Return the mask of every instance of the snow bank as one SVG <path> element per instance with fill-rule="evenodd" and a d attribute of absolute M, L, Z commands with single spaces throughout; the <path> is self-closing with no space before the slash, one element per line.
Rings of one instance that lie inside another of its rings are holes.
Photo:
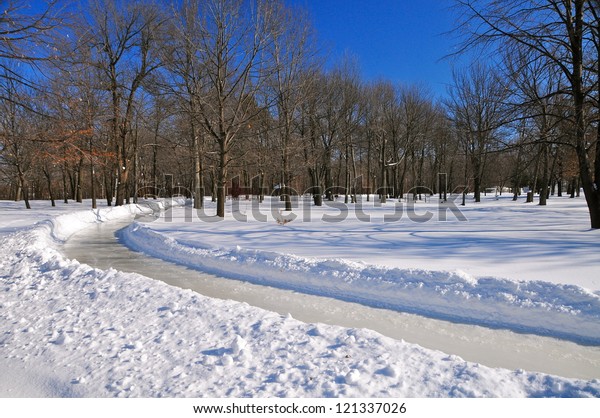
<path fill-rule="evenodd" d="M 322 260 L 266 251 L 245 249 L 238 247 L 230 249 L 223 248 L 215 249 L 199 248 L 183 244 L 140 223 L 134 223 L 122 232 L 121 237 L 126 246 L 153 256 L 218 275 L 281 288 L 356 302 L 376 307 L 398 310 L 436 318 L 565 338 L 581 343 L 600 344 L 600 295 L 575 285 L 563 285 L 540 281 L 517 282 L 493 277 L 476 279 L 463 272 L 435 271 L 374 266 L 338 259 Z"/>
<path fill-rule="evenodd" d="M 89 223 L 127 216 L 145 208 L 130 207 L 68 214 L 0 238 L 0 362 L 0 396 L 59 397 L 396 397 L 510 397 L 539 396 L 600 397 L 600 380 L 584 381 L 521 371 L 494 369 L 466 362 L 459 358 L 384 337 L 372 331 L 308 324 L 240 303 L 212 299 L 135 274 L 99 270 L 64 258 L 58 250 L 58 242 Z M 181 248 L 137 225 L 127 234 L 138 238 L 147 237 L 155 245 L 169 245 L 159 251 L 163 254 L 173 249 L 194 254 L 191 249 Z M 254 266 L 265 266 L 268 259 L 278 260 L 277 256 L 261 254 Z M 344 264 L 335 264 L 326 269 L 324 276 L 332 276 Z M 237 250 L 228 255 L 243 266 L 238 259 L 245 251 Z M 285 257 L 276 264 L 283 267 Z M 298 265 L 311 266 L 307 261 Z"/>
<path fill-rule="evenodd" d="M 47 224 L 50 228 L 53 238 L 59 241 L 64 241 L 69 238 L 72 234 L 96 222 L 105 222 L 117 219 L 121 219 L 140 214 L 150 214 L 168 209 L 173 206 L 180 206 L 185 204 L 185 199 L 179 198 L 153 201 L 151 200 L 146 200 L 139 204 L 126 205 L 109 208 L 93 209 L 60 215 L 43 222 Z"/>

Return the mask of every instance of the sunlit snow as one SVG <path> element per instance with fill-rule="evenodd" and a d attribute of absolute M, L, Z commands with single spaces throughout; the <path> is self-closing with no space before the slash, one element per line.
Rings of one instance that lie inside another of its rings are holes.
<path fill-rule="evenodd" d="M 34 210 L 26 211 L 16 202 L 0 202 L 0 354 L 0 396 L 79 396 L 102 397 L 247 396 L 321 397 L 326 396 L 382 397 L 531 396 L 600 396 L 600 380 L 573 379 L 528 371 L 491 368 L 445 353 L 387 337 L 371 330 L 301 322 L 291 317 L 237 302 L 211 298 L 132 273 L 96 269 L 63 256 L 63 241 L 93 223 L 129 219 L 136 213 L 151 213 L 146 205 L 96 209 L 70 203 L 51 210 L 47 202 L 33 202 Z M 147 217 L 119 233 L 124 244 L 160 257 L 220 275 L 442 318 L 555 336 L 597 345 L 600 326 L 599 232 L 587 229 L 588 222 L 583 199 L 552 199 L 548 208 L 490 198 L 480 205 L 470 204 L 461 210 L 468 221 L 463 222 L 449 215 L 445 223 L 437 219 L 436 201 L 418 208 L 420 215 L 430 208 L 435 217 L 427 222 L 416 222 L 405 215 L 395 222 L 385 222 L 384 216 L 394 214 L 394 205 L 364 208 L 371 221 L 363 223 L 352 209 L 341 222 L 323 222 L 323 216 L 340 217 L 339 207 L 311 208 L 309 223 L 300 204 L 296 220 L 280 226 L 266 208 L 267 222 L 254 220 L 251 202 L 235 202 L 224 221 L 210 222 L 210 206 L 204 219 L 187 207 L 177 208 L 149 223 Z M 235 218 L 247 214 L 247 223 Z"/>

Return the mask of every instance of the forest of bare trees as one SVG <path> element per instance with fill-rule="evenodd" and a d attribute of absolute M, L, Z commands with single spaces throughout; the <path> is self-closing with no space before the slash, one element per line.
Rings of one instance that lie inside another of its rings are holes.
<path fill-rule="evenodd" d="M 477 57 L 472 64 L 456 69 L 445 97 L 435 97 L 426 86 L 362 80 L 358 63 L 350 57 L 328 67 L 307 12 L 282 0 L 200 0 L 162 1 L 90 0 L 73 3 L 54 0 L 32 10 L 26 1 L 0 1 L 0 199 L 22 200 L 27 208 L 31 199 L 76 201 L 104 199 L 108 205 L 121 205 L 145 197 L 184 195 L 194 199 L 194 207 L 201 208 L 206 195 L 216 202 L 216 216 L 224 217 L 226 198 L 261 200 L 266 193 L 280 195 L 285 209 L 291 210 L 293 195 L 310 194 L 315 205 L 322 205 L 324 199 L 344 198 L 350 205 L 358 199 L 425 199 L 432 195 L 465 196 L 478 203 L 482 193 L 507 193 L 544 206 L 553 195 L 585 195 L 592 228 L 600 228 L 600 144 L 598 58 L 600 51 L 600 3 L 596 0 L 554 0 L 514 2 L 507 0 L 456 0 L 457 38 L 463 40 L 461 53 Z"/>

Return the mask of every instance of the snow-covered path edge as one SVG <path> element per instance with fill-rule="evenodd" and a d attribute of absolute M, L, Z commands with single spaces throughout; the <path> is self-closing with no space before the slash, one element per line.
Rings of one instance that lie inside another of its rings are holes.
<path fill-rule="evenodd" d="M 143 224 L 135 222 L 120 232 L 120 239 L 128 247 L 152 256 L 225 277 L 312 294 L 326 296 L 376 307 L 403 311 L 436 318 L 561 338 L 584 344 L 600 345 L 600 295 L 574 285 L 558 285 L 543 281 L 517 282 L 500 278 L 489 277 L 476 279 L 462 272 L 435 271 L 374 266 L 339 259 L 323 260 L 265 251 L 240 248 L 195 248 L 160 233 Z"/>

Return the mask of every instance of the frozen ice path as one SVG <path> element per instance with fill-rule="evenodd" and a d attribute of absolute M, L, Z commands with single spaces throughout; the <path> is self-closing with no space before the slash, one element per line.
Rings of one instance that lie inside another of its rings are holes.
<path fill-rule="evenodd" d="M 116 231 L 128 225 L 128 222 L 109 222 L 94 225 L 75 234 L 66 243 L 63 249 L 66 256 L 101 269 L 114 268 L 121 271 L 134 272 L 215 298 L 235 300 L 285 315 L 290 314 L 296 319 L 310 323 L 323 323 L 354 328 L 368 328 L 387 336 L 459 356 L 466 360 L 494 367 L 542 372 L 566 377 L 589 379 L 600 378 L 600 347 L 583 345 L 557 339 L 469 325 L 457 324 L 389 310 L 373 308 L 320 296 L 315 296 L 218 277 L 150 257 L 130 250 L 120 244 L 115 236 Z"/>

